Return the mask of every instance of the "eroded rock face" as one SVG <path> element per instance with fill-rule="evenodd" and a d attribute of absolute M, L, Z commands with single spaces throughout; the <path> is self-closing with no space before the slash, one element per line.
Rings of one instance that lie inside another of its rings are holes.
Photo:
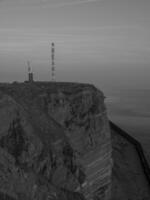
<path fill-rule="evenodd" d="M 22 84 L 0 85 L 0 164 L 0 190 L 2 197 L 6 196 L 11 199 L 39 199 L 43 200 L 47 199 L 56 200 L 104 199 L 110 199 L 111 183 L 111 171 L 112 167 L 111 158 L 111 147 L 110 132 L 104 104 L 104 95 L 94 87 L 90 85 L 55 83 L 35 83 L 33 84 Z"/>
<path fill-rule="evenodd" d="M 84 169 L 85 176 L 85 180 L 81 181 L 82 191 L 87 199 L 95 198 L 104 199 L 108 199 L 110 187 L 111 167 L 111 148 L 110 133 L 106 113 L 106 109 L 104 105 L 104 97 L 102 93 L 94 88 L 88 88 L 88 87 L 83 90 L 77 92 L 75 91 L 69 93 L 70 91 L 67 92 L 61 91 L 54 93 L 49 97 L 48 104 L 48 114 L 51 116 L 64 127 L 66 134 L 75 153 L 76 160 L 78 164 Z M 78 186 L 77 190 L 81 190 Z M 74 173 L 79 173 L 78 171 Z"/>
<path fill-rule="evenodd" d="M 146 200 L 150 199 L 150 187 L 147 179 L 144 173 L 143 167 L 142 167 L 139 155 L 138 154 L 134 144 L 121 135 L 115 130 L 112 129 L 112 138 L 113 154 L 112 152 L 113 157 L 114 165 L 113 163 L 112 188 L 112 200 Z"/>

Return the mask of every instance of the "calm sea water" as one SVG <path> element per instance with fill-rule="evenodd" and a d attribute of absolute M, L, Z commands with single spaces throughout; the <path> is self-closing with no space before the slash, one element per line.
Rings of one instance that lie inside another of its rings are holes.
<path fill-rule="evenodd" d="M 113 90 L 105 92 L 106 96 L 107 97 L 105 102 L 107 106 L 108 114 L 109 118 L 119 126 L 125 130 L 131 135 L 135 137 L 143 146 L 144 150 L 148 153 L 150 158 L 150 90 Z"/>

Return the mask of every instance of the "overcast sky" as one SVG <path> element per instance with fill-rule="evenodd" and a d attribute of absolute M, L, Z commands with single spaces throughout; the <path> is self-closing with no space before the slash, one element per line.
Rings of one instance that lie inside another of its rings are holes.
<path fill-rule="evenodd" d="M 92 82 L 100 85 L 101 84 L 105 86 L 106 82 L 111 85 L 116 80 L 117 84 L 124 85 L 129 82 L 133 87 L 138 84 L 149 88 L 150 82 L 149 80 L 150 66 L 150 0 L 0 0 L 0 81 L 25 80 L 26 66 L 27 60 L 31 61 L 36 79 L 41 79 L 46 80 L 50 79 L 50 46 L 51 42 L 55 42 L 56 48 L 56 56 L 57 80 L 71 81 Z"/>

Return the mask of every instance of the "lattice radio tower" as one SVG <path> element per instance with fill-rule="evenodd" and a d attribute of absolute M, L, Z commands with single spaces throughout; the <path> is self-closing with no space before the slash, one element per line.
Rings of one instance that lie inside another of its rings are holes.
<path fill-rule="evenodd" d="M 51 54 L 52 66 L 51 71 L 52 69 L 52 81 L 56 81 L 55 72 L 55 45 L 53 42 L 51 45 Z"/>

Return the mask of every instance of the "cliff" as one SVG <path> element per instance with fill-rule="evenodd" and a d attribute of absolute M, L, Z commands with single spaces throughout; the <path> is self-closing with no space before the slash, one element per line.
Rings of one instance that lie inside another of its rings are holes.
<path fill-rule="evenodd" d="M 150 199 L 150 170 L 140 144 L 133 138 L 108 120 L 103 93 L 90 84 L 62 83 L 34 82 L 36 83 L 25 83 L 0 84 L 0 199 L 5 200 L 102 200 L 146 200 Z"/>
<path fill-rule="evenodd" d="M 150 198 L 150 169 L 144 153 L 143 149 L 141 145 L 137 140 L 132 137 L 127 133 L 112 122 L 110 122 L 110 125 L 112 134 L 112 143 L 113 151 L 112 155 L 114 163 L 113 165 L 112 182 L 112 200 L 129 200 L 127 199 L 134 200 L 149 200 Z"/>
<path fill-rule="evenodd" d="M 32 84 L 28 83 L 1 84 L 0 87 L 0 175 L 0 195 L 1 199 L 12 199 L 16 200 L 27 199 L 39 199 L 44 200 L 48 199 L 55 200 L 106 199 L 110 199 L 111 187 L 111 174 L 112 166 L 111 153 L 112 151 L 109 125 L 104 104 L 104 98 L 103 93 L 98 90 L 93 86 L 85 84 L 36 82 Z"/>

